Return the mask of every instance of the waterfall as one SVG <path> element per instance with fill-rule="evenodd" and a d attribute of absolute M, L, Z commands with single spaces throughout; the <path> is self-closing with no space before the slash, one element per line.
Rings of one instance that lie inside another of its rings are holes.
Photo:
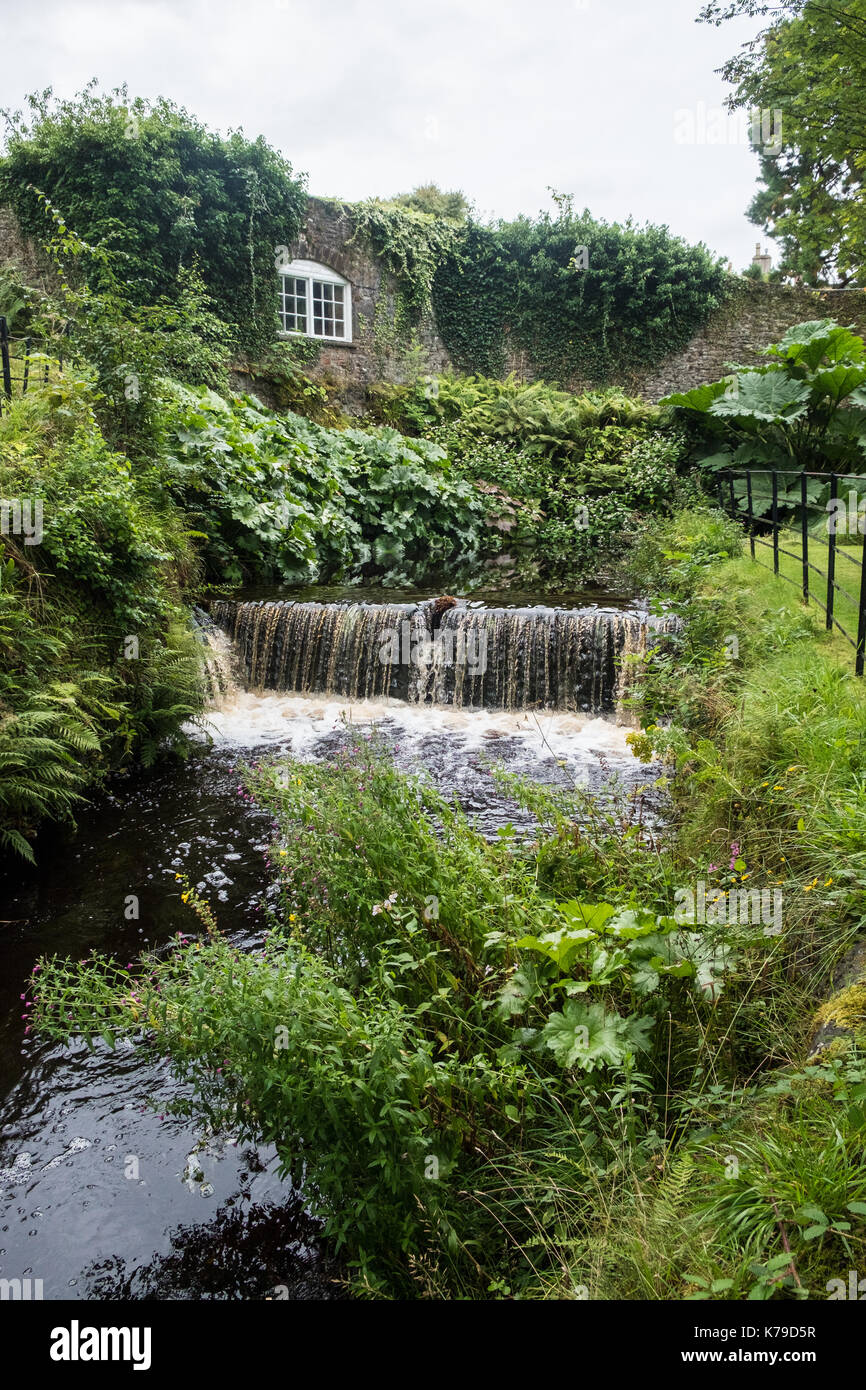
<path fill-rule="evenodd" d="M 441 610 L 441 602 L 390 604 L 275 601 L 232 602 L 214 601 L 211 618 L 233 638 L 239 668 L 249 688 L 307 693 L 328 692 L 355 699 L 391 697 L 414 703 L 513 710 L 554 709 L 596 714 L 613 710 L 628 692 L 635 659 L 645 654 L 650 634 L 671 631 L 676 620 L 609 610 L 467 608 L 460 604 Z"/>

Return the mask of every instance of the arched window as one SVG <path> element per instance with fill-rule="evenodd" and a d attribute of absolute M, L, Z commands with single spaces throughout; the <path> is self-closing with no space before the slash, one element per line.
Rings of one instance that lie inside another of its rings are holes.
<path fill-rule="evenodd" d="M 352 341 L 351 305 L 351 288 L 347 281 L 330 268 L 309 260 L 296 260 L 278 267 L 280 282 L 279 311 L 283 334 L 304 336 L 333 341 Z"/>

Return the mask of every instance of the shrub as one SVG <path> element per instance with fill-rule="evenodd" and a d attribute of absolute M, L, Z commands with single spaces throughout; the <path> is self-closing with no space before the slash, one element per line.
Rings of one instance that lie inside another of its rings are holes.
<path fill-rule="evenodd" d="M 275 333 L 274 247 L 292 243 L 298 234 L 307 199 L 289 164 L 260 138 L 251 142 L 237 130 L 224 139 L 210 132 L 183 109 L 163 99 L 153 102 L 130 98 L 125 86 L 106 94 L 95 91 L 95 80 L 72 100 L 53 100 L 51 91 L 28 98 L 30 123 L 18 113 L 8 116 L 8 151 L 0 166 L 0 198 L 14 207 L 25 231 L 40 238 L 51 231 L 33 189 L 42 191 L 56 204 L 71 229 L 88 243 L 104 243 L 123 256 L 125 298 L 135 306 L 177 300 L 179 269 L 190 269 L 197 260 L 217 312 L 244 348 L 263 348 Z M 99 265 L 90 267 L 93 290 L 103 286 Z"/>

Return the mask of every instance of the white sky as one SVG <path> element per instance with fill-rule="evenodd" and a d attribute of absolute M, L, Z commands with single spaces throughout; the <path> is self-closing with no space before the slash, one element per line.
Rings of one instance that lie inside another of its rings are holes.
<path fill-rule="evenodd" d="M 750 261 L 759 232 L 744 215 L 756 187 L 758 161 L 735 127 L 720 126 L 717 113 L 728 90 L 714 70 L 758 29 L 758 21 L 739 21 L 716 28 L 694 23 L 702 0 L 328 0 L 42 0 L 0 0 L 1 106 L 20 107 L 26 94 L 49 86 L 66 98 L 96 75 L 104 89 L 128 82 L 131 95 L 170 97 L 217 130 L 242 127 L 248 136 L 262 134 L 308 176 L 310 192 L 352 199 L 392 195 L 428 181 L 463 189 L 482 215 L 510 216 L 552 208 L 547 187 L 575 194 L 575 206 L 607 219 L 661 222 L 690 241 L 702 240 L 741 270 Z M 683 111 L 693 115 L 693 143 L 682 142 L 689 129 Z"/>

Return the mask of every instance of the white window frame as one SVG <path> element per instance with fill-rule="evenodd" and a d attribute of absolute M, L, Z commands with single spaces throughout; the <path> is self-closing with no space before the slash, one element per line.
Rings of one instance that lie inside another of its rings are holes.
<path fill-rule="evenodd" d="M 304 337 L 320 342 L 351 343 L 353 331 L 352 322 L 352 300 L 350 283 L 329 267 L 313 261 L 301 259 L 279 265 L 280 288 L 279 313 L 283 323 L 283 291 L 285 278 L 305 281 L 307 330 L 281 328 L 279 338 Z M 314 321 L 313 308 L 313 287 L 315 283 L 344 287 L 344 336 L 314 333 L 313 328 Z"/>

